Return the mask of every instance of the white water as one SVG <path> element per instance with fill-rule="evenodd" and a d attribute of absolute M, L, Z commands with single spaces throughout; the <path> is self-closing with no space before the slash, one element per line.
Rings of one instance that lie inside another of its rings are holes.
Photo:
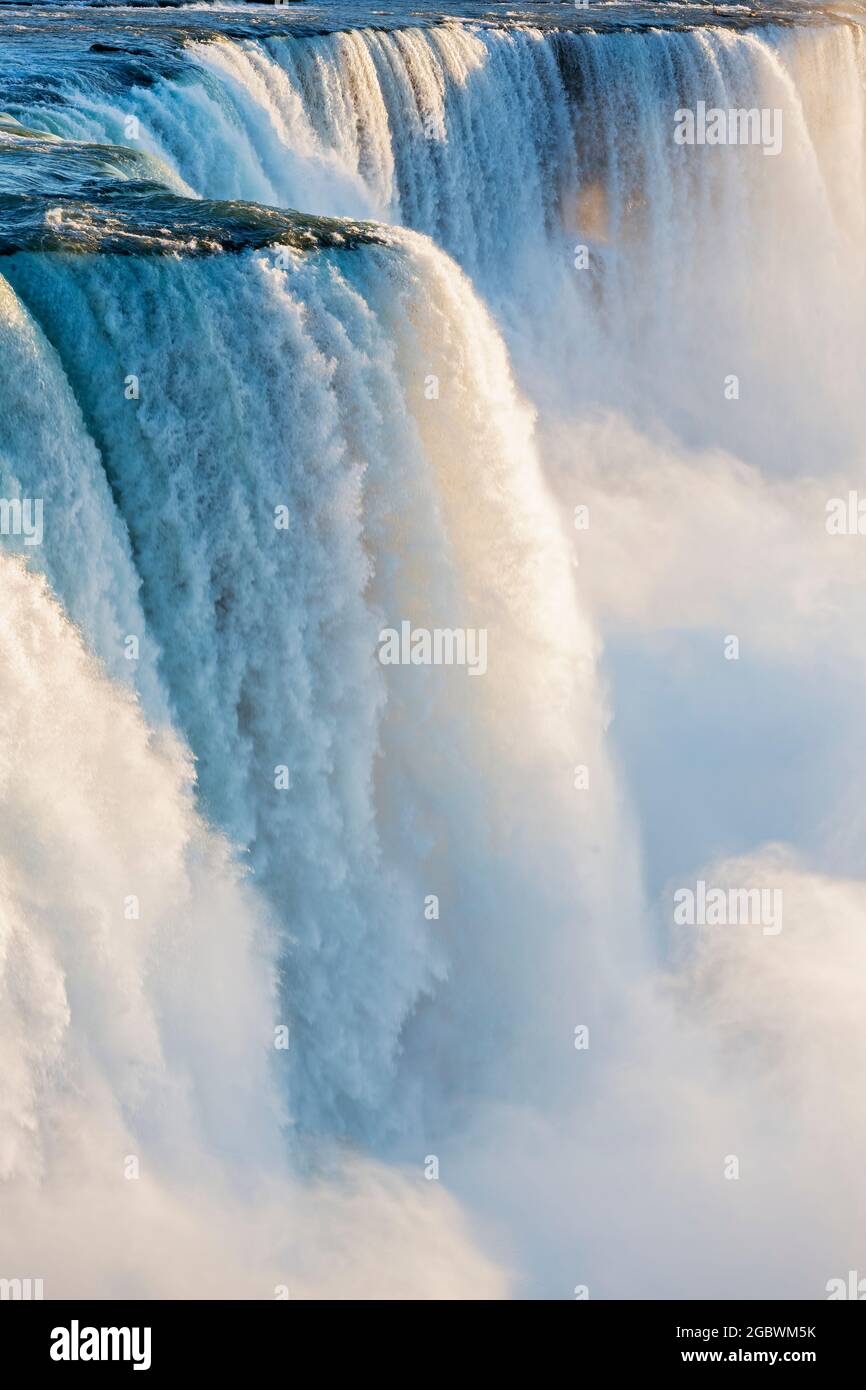
<path fill-rule="evenodd" d="M 76 597 L 76 617 L 110 667 L 123 664 L 117 645 L 127 633 L 138 634 L 145 669 L 156 663 L 179 727 L 195 752 L 202 806 L 243 851 L 286 932 L 286 1003 L 295 1031 L 293 1109 L 300 1121 L 327 1132 L 404 1124 L 392 1098 L 400 1031 L 458 960 L 450 1008 L 457 1015 L 497 979 L 506 999 L 550 988 L 573 948 L 561 938 L 571 914 L 588 912 L 578 845 L 587 843 L 571 786 L 570 760 L 594 764 L 598 817 L 604 816 L 603 712 L 593 673 L 594 639 L 578 615 L 566 545 L 541 485 L 528 412 L 516 399 L 502 345 L 463 277 L 439 253 L 411 238 L 391 249 L 298 260 L 287 273 L 268 256 L 187 264 L 102 258 L 66 263 L 19 256 L 11 272 L 19 292 L 50 332 L 96 440 L 134 551 L 146 615 L 129 603 L 127 632 L 102 627 L 99 601 Z M 407 618 L 421 627 L 485 626 L 489 633 L 489 675 L 477 683 L 463 670 L 385 673 L 376 660 L 378 630 Z M 56 403 L 68 389 L 62 381 L 43 400 L 59 451 L 95 453 L 78 417 L 68 420 Z M 527 915 L 539 905 L 531 867 L 540 854 L 555 865 L 531 968 L 519 944 Z M 76 543 L 80 587 L 122 593 L 109 551 Z M 21 495 L 31 495 L 42 463 L 32 452 L 33 425 L 27 417 L 17 447 Z M 84 509 L 113 514 L 103 474 L 79 475 Z M 68 503 L 47 498 L 48 553 L 55 532 L 69 545 Z M 429 892 L 442 898 L 442 922 L 426 924 L 422 907 Z M 125 399 L 127 368 L 140 377 L 140 401 Z M 274 768 L 290 769 L 291 790 L 274 790 Z M 527 749 L 513 747 L 516 727 L 535 731 Z M 425 399 L 425 379 L 439 377 L 440 399 Z M 277 506 L 289 507 L 289 531 L 274 526 Z M 443 1068 L 460 1032 L 441 1040 Z M 481 1052 L 506 1045 L 495 1028 Z M 242 336 L 232 331 L 239 315 L 251 326 Z"/>
<path fill-rule="evenodd" d="M 772 647 L 788 632 L 787 671 L 837 673 L 860 618 L 849 556 L 817 548 L 804 580 L 795 570 L 828 489 L 857 474 L 863 413 L 864 51 L 860 32 L 637 34 L 564 38 L 443 26 L 432 31 L 198 45 L 183 85 L 161 82 L 109 103 L 97 89 L 51 111 L 52 129 L 77 138 L 123 141 L 131 111 L 142 123 L 141 146 L 164 161 L 175 188 L 404 224 L 386 247 L 312 254 L 281 270 L 272 254 L 181 262 L 17 256 L 5 268 L 3 330 L 4 495 L 46 495 L 46 542 L 40 565 L 108 674 L 135 687 L 155 731 L 170 721 L 197 758 L 198 812 L 191 803 L 183 751 L 152 734 L 116 686 L 89 667 L 70 634 L 59 644 L 76 671 L 41 672 L 10 662 L 6 709 L 31 712 L 35 737 L 62 702 L 64 721 L 84 720 L 83 763 L 61 772 L 61 787 L 88 777 L 85 756 L 104 726 L 123 746 L 107 745 L 104 813 L 91 827 L 93 795 L 59 800 L 48 826 L 5 854 L 20 922 L 37 912 L 25 977 L 34 981 L 11 1014 L 47 1017 L 45 1053 L 14 1070 L 6 1171 L 51 1174 L 38 1126 L 68 1102 L 37 1079 L 55 1073 L 68 1027 L 77 1047 L 106 1049 L 90 1082 L 109 1108 L 133 1114 L 151 1153 L 166 1141 L 154 1113 L 169 1114 L 174 1162 L 217 1153 L 228 1167 L 275 1160 L 280 1109 L 303 1131 L 372 1143 L 419 1171 L 425 1153 L 442 1155 L 445 1181 L 484 1215 L 499 1242 L 506 1231 L 531 1291 L 564 1297 L 585 1276 L 605 1293 L 820 1292 L 825 1278 L 848 1269 L 860 1230 L 839 1194 L 815 1186 L 863 1127 L 857 1096 L 839 1086 L 835 1111 L 805 1134 L 829 1077 L 863 1062 L 857 1004 L 844 963 L 859 952 L 856 844 L 839 861 L 838 841 L 805 812 L 792 839 L 809 867 L 785 860 L 792 909 L 787 971 L 735 940 L 707 1005 L 701 962 L 679 987 L 687 1022 L 630 991 L 657 950 L 623 785 L 636 797 L 652 889 L 737 849 L 754 756 L 725 727 L 710 729 L 744 781 L 728 818 L 705 783 L 706 706 L 721 675 L 664 635 L 669 625 L 713 639 L 733 628 L 750 636 L 772 690 Z M 705 100 L 784 107 L 785 150 L 678 150 L 668 138 L 674 107 Z M 376 634 L 406 617 L 421 625 L 489 629 L 490 672 L 388 670 L 376 662 Z M 114 905 L 142 881 L 154 917 L 95 974 L 77 943 L 114 940 Z M 39 903 L 44 848 L 69 839 L 58 880 L 67 884 L 82 839 L 93 860 L 81 860 L 82 906 Z M 11 567 L 12 608 L 28 632 L 62 621 L 44 592 Z M 123 1059 L 130 1045 L 106 1000 L 117 971 L 133 1002 L 123 1014 L 149 1043 L 129 1097 Z M 718 1188 L 719 1155 L 745 1148 L 758 1175 L 736 1212 Z M 830 927 L 832 968 L 825 974 L 810 1063 L 796 1030 Z M 273 1084 L 248 1061 L 284 1018 L 293 1032 L 285 1073 Z M 731 1026 L 758 1037 L 746 1084 L 716 1041 Z M 457 1287 L 471 1287 L 475 1260 L 456 1227 L 444 1258 Z M 624 718 L 619 790 L 606 738 L 609 678 Z M 590 1023 L 601 1066 L 575 1081 L 575 1023 Z M 204 1041 L 176 1022 L 186 996 L 209 996 Z M 652 700 L 676 706 L 670 743 L 647 773 L 645 749 L 664 726 Z M 658 783 L 681 790 L 692 858 L 664 827 L 679 824 Z M 759 797 L 749 849 L 781 836 Z M 234 845 L 250 879 L 240 886 L 203 813 Z M 185 970 L 178 971 L 159 937 L 186 923 Z M 735 1257 L 761 1226 L 762 1261 L 745 1277 Z M 598 675 L 599 627 L 608 626 L 616 654 L 605 682 Z M 591 501 L 592 531 L 567 538 L 572 506 Z M 78 745 L 62 721 L 44 777 Z M 577 762 L 591 766 L 592 797 L 582 801 L 571 780 Z M 741 375 L 742 399 L 732 406 L 720 387 L 728 371 Z M 792 796 L 808 803 L 810 768 L 792 774 Z M 653 1274 L 645 1256 L 667 1240 L 673 1252 Z M 687 1253 L 689 1221 L 702 1229 L 698 1261 Z M 577 272 L 574 246 L 587 242 L 593 268 Z M 274 766 L 291 769 L 291 791 L 273 789 Z M 441 898 L 438 922 L 425 920 L 424 897 Z M 123 639 L 137 634 L 140 660 L 123 658 Z M 250 1111 L 220 1108 L 242 1087 Z M 836 715 L 815 695 L 804 717 Z M 123 380 L 134 372 L 141 399 L 124 399 Z M 273 509 L 286 505 L 288 533 L 274 530 Z M 748 872 L 774 873 L 759 847 Z M 12 1022 L 16 1056 L 30 1025 Z"/>
<path fill-rule="evenodd" d="M 543 34 L 528 28 L 507 32 L 451 24 L 391 33 L 362 30 L 325 36 L 192 44 L 190 72 L 183 83 L 163 79 L 110 100 L 90 85 L 70 87 L 70 107 L 37 112 L 42 123 L 68 136 L 130 144 L 162 159 L 169 181 L 208 197 L 245 198 L 322 213 L 373 217 L 424 231 L 463 266 L 504 327 L 522 383 L 550 413 L 569 414 L 573 404 L 622 407 L 642 424 L 664 421 L 693 447 L 712 442 L 777 473 L 813 471 L 816 451 L 843 466 L 863 436 L 864 416 L 857 372 L 864 345 L 863 247 L 866 242 L 864 30 L 854 24 L 803 30 Z M 693 149 L 673 146 L 673 112 L 701 100 L 725 108 L 755 105 L 784 111 L 783 157 L 764 157 L 759 148 Z M 750 381 L 749 411 L 729 411 L 719 384 L 731 371 Z M 577 244 L 590 248 L 590 270 L 575 274 L 574 251 Z M 140 120 L 138 139 L 128 141 L 123 124 L 130 113 Z M 792 403 L 789 384 L 795 377 L 805 386 Z"/>
<path fill-rule="evenodd" d="M 3 931 L 0 943 L 0 1052 L 3 1062 L 0 1150 L 3 1216 L 0 1255 L 7 1278 L 37 1268 L 47 1296 L 271 1297 L 283 1286 L 295 1297 L 368 1297 L 371 1277 L 385 1296 L 483 1296 L 499 1296 L 502 1277 L 469 1248 L 459 1215 L 443 1193 L 420 1194 L 409 1176 L 358 1162 L 330 1171 L 330 1183 L 302 1188 L 290 1180 L 281 1155 L 278 1125 L 284 1108 L 285 1080 L 274 1063 L 275 982 L 264 914 L 221 839 L 206 828 L 195 809 L 190 757 L 174 735 L 149 729 L 130 694 L 108 680 L 41 582 L 9 555 L 0 558 L 0 666 Z M 139 898 L 140 917 L 127 916 L 129 894 Z"/>

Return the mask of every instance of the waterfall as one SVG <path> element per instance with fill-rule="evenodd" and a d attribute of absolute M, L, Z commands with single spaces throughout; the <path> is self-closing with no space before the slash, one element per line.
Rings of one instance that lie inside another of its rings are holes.
<path fill-rule="evenodd" d="M 842 1130 L 863 1131 L 844 1090 L 821 1138 L 802 1140 L 762 1067 L 808 1110 L 848 1045 L 864 1054 L 844 964 L 859 959 L 857 844 L 829 849 L 824 824 L 786 810 L 790 851 L 758 792 L 756 810 L 712 804 L 697 768 L 717 688 L 734 670 L 703 666 L 703 647 L 734 630 L 764 663 L 789 662 L 794 685 L 819 647 L 828 688 L 808 695 L 828 726 L 854 716 L 827 692 L 841 669 L 859 701 L 848 636 L 860 620 L 855 556 L 823 545 L 823 497 L 855 486 L 866 417 L 860 378 L 866 340 L 866 61 L 859 22 L 605 26 L 437 20 L 318 31 L 251 8 L 128 15 L 69 22 L 31 54 L 0 25 L 0 358 L 0 497 L 40 500 L 44 537 L 2 536 L 3 746 L 0 1176 L 78 1239 L 63 1213 L 94 1152 L 100 1175 L 140 1157 L 156 1226 L 169 1231 L 203 1168 L 204 1194 L 189 1221 L 187 1279 L 208 1283 L 209 1223 L 224 1209 L 234 1242 L 224 1279 L 265 1298 L 287 1273 L 310 1296 L 328 1286 L 327 1262 L 296 1251 L 341 1242 L 340 1222 L 388 1263 L 407 1220 L 422 1231 L 403 1283 L 423 1296 L 518 1291 L 566 1298 L 588 1267 L 602 1295 L 679 1292 L 702 1272 L 673 1254 L 648 1290 L 645 1255 L 666 1225 L 680 1254 L 696 1211 L 719 1266 L 705 1287 L 729 1294 L 739 1276 L 734 1239 L 753 1221 L 768 1249 L 749 1290 L 802 1292 L 851 1258 L 842 1195 L 820 1206 L 807 1196 Z M 700 865 L 784 883 L 793 943 L 787 969 L 739 942 L 669 950 L 657 895 Z M 675 113 L 701 104 L 782 112 L 782 151 L 676 144 Z M 486 668 L 382 663 L 382 633 L 402 628 L 484 633 Z M 430 1153 L 481 1229 L 502 1232 L 519 1273 L 511 1286 L 445 1192 L 430 1229 L 416 1182 Z M 814 1068 L 796 1069 L 797 1019 L 825 939 L 836 943 Z M 734 1222 L 707 1174 L 734 1143 L 751 1152 L 759 1189 Z M 107 1295 L 124 1256 L 110 1240 L 88 1264 L 87 1287 Z M 732 1016 L 761 1059 L 746 1080 L 724 1048 Z M 150 1256 L 136 1276 L 145 1291 L 179 1287 Z M 723 727 L 732 768 L 748 777 L 756 754 Z M 784 1234 L 805 1202 L 811 1255 Z M 797 1152 L 784 1181 L 771 1182 L 786 1142 Z M 585 1026 L 593 1043 L 584 1070 L 574 1037 Z M 243 1271 L 248 1223 L 255 1226 L 253 1273 Z M 730 696 L 745 719 L 756 688 Z"/>
<path fill-rule="evenodd" d="M 862 346 L 866 182 L 863 29 L 858 25 L 608 33 L 479 28 L 451 23 L 387 32 L 359 29 L 313 37 L 279 36 L 189 43 L 184 73 L 118 92 L 104 74 L 62 86 L 64 105 L 27 107 L 26 117 L 65 137 L 130 144 L 123 130 L 130 115 L 139 122 L 135 148 L 158 159 L 168 182 L 204 197 L 251 200 L 338 216 L 370 217 L 422 231 L 458 261 L 497 314 L 523 385 L 538 402 L 561 416 L 574 404 L 626 407 L 642 423 L 660 420 L 696 445 L 717 444 L 745 457 L 760 440 L 760 461 L 780 472 L 808 472 L 817 449 L 844 461 L 864 431 L 856 368 Z M 759 107 L 784 111 L 784 158 L 767 160 L 759 149 L 695 150 L 673 144 L 674 112 L 702 101 L 724 109 Z M 733 370 L 753 381 L 750 411 L 726 412 L 714 387 Z M 792 412 L 786 386 L 796 373 L 809 386 Z M 846 118 L 838 122 L 825 101 L 834 89 Z M 588 267 L 575 273 L 576 250 L 587 247 Z M 816 423 L 814 400 L 833 405 Z"/>

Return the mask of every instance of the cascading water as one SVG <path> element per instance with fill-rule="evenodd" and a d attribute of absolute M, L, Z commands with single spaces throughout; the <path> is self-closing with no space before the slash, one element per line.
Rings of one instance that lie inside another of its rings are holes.
<path fill-rule="evenodd" d="M 10 917 L 0 967 L 8 1018 L 0 1173 L 21 1191 L 48 1190 L 53 1214 L 64 1208 L 53 1116 L 75 1125 L 74 1092 L 98 1107 L 93 1144 L 145 1156 L 163 1181 L 160 1221 L 203 1153 L 240 1233 L 250 1219 L 226 1192 L 251 1166 L 270 1187 L 258 1211 L 284 1208 L 314 1241 L 355 1209 L 298 1218 L 310 1195 L 281 1172 L 285 1131 L 301 1168 L 335 1137 L 414 1167 L 433 1149 L 460 1197 L 511 1240 L 528 1291 L 567 1297 L 576 1246 L 606 1293 L 647 1292 L 635 1270 L 614 1265 L 588 1212 L 635 1177 L 605 1145 L 643 1148 L 647 1116 L 629 1078 L 653 1036 L 646 1076 L 657 1114 L 639 1187 L 664 1212 L 667 1150 L 654 1131 L 693 1089 L 692 1059 L 725 1071 L 691 1013 L 675 1024 L 648 993 L 661 947 L 646 895 L 680 865 L 649 823 L 637 848 L 646 788 L 628 781 L 630 662 L 647 682 L 645 634 L 665 627 L 653 606 L 670 581 L 655 552 L 669 542 L 720 545 L 714 523 L 678 516 L 698 475 L 733 516 L 764 486 L 781 537 L 816 474 L 835 478 L 862 453 L 866 116 L 863 30 L 856 21 L 778 11 L 748 28 L 734 9 L 713 27 L 692 12 L 673 30 L 662 6 L 638 24 L 563 25 L 559 13 L 364 26 L 236 12 L 33 15 L 41 72 L 20 28 L 0 35 L 9 75 L 0 86 L 0 466 L 3 498 L 43 500 L 44 541 L 4 536 L 5 741 L 19 747 L 4 776 L 4 886 Z M 702 102 L 783 110 L 784 155 L 675 145 L 674 111 Z M 380 665 L 378 634 L 407 620 L 417 627 L 485 630 L 489 670 Z M 805 1288 L 810 1274 L 778 1235 L 823 1156 L 808 1150 L 766 1219 L 776 1252 L 755 1275 L 755 1288 Z M 537 1155 L 580 1154 L 590 1192 L 554 1183 L 571 1217 L 564 1237 L 539 1195 L 518 1218 L 520 1182 L 541 1193 Z M 459 1289 L 499 1292 L 503 1285 L 443 1206 L 441 1257 Z M 365 1194 L 396 1245 L 413 1179 L 374 1169 Z M 696 819 L 693 865 L 775 837 L 763 826 L 741 847 L 722 814 Z M 751 994 L 737 953 L 725 967 L 747 1028 L 761 1026 L 763 974 Z M 723 623 L 725 591 L 694 588 L 683 628 Z M 718 1136 L 766 1103 L 727 1080 Z M 682 1165 L 707 1142 L 695 1103 L 676 1124 Z M 605 1062 L 576 1081 L 572 1037 L 586 1024 Z M 715 1242 L 727 1219 L 700 1178 L 686 1204 L 701 1204 Z M 800 606 L 824 614 L 848 579 L 833 572 Z M 627 1204 L 617 1239 L 637 1266 L 645 1237 Z M 823 1258 L 841 1260 L 836 1209 L 816 1230 Z M 511 1166 L 504 1211 L 488 1190 L 503 1153 Z M 89 1287 L 110 1292 L 114 1248 L 88 1272 Z M 405 1286 L 442 1294 L 419 1255 Z M 282 1253 L 257 1245 L 263 1280 L 280 1278 Z M 627 740 L 611 754 L 609 680 Z M 587 501 L 594 521 L 575 549 L 572 510 Z M 614 654 L 602 677 L 598 630 L 607 624 Z M 723 1033 L 729 995 L 707 1005 Z M 303 1288 L 318 1291 L 328 1276 L 304 1267 Z M 722 389 L 731 372 L 743 385 L 735 406 Z M 281 1025 L 290 1047 L 266 1061 Z M 659 1279 L 681 1293 L 676 1263 Z"/>
<path fill-rule="evenodd" d="M 138 121 L 136 147 L 158 157 L 177 181 L 206 197 L 243 198 L 326 213 L 401 222 L 430 236 L 459 262 L 494 305 L 527 383 L 565 402 L 627 404 L 645 418 L 663 418 L 698 443 L 721 443 L 743 453 L 752 437 L 723 417 L 691 419 L 690 401 L 703 402 L 733 356 L 760 377 L 761 443 L 773 421 L 780 470 L 814 445 L 806 418 L 786 419 L 777 388 L 798 368 L 840 403 L 857 399 L 855 369 L 831 350 L 841 331 L 850 336 L 863 317 L 834 322 L 840 269 L 861 303 L 865 200 L 863 30 L 855 24 L 798 29 L 554 33 L 526 27 L 503 31 L 449 24 L 386 33 L 360 29 L 313 38 L 287 36 L 190 44 L 184 75 L 118 93 L 105 79 L 71 83 L 63 105 L 25 110 L 28 119 L 76 139 L 130 143 L 124 132 L 130 115 Z M 766 158 L 756 149 L 691 150 L 672 143 L 673 111 L 702 101 L 725 108 L 756 106 L 785 109 L 784 159 Z M 762 362 L 793 341 L 800 356 L 771 373 Z M 818 304 L 826 335 L 812 334 L 804 361 L 801 340 Z M 846 119 L 838 123 L 825 105 L 829 87 L 837 85 Z M 584 276 L 574 274 L 575 243 L 588 245 L 591 265 Z"/>
<path fill-rule="evenodd" d="M 481 980 L 512 971 L 515 959 L 488 961 L 485 937 L 518 936 L 527 864 L 543 848 L 511 812 L 519 778 L 542 818 L 546 855 L 563 857 L 549 911 L 561 917 L 585 905 L 570 872 L 574 797 L 555 788 L 576 730 L 602 781 L 592 639 L 577 617 L 564 543 L 540 488 L 529 419 L 515 398 L 501 344 L 461 276 L 445 260 L 412 241 L 280 269 L 268 258 L 198 262 L 195 266 L 103 256 L 70 263 L 20 255 L 8 266 L 10 281 L 54 342 L 105 466 L 85 492 L 82 511 L 120 509 L 136 564 L 144 615 L 136 614 L 135 586 L 125 609 L 132 627 L 98 630 L 99 615 L 79 600 L 76 614 L 99 652 L 118 665 L 130 635 L 148 666 L 157 664 L 180 726 L 196 754 L 203 807 L 241 848 L 285 926 L 291 959 L 286 988 L 297 1039 L 290 1061 L 301 1069 L 293 1106 L 310 1123 L 356 1132 L 384 1108 L 403 1025 L 445 969 L 445 943 L 471 931 Z M 487 680 L 468 684 L 466 672 L 432 672 L 419 703 L 417 671 L 386 679 L 375 661 L 378 631 L 407 617 L 424 627 L 487 626 L 492 649 Z M 44 462 L 32 451 L 33 423 L 28 416 L 7 465 L 21 497 L 38 487 Z M 82 446 L 80 419 L 56 418 L 53 391 L 42 426 L 69 455 Z M 516 713 L 538 732 L 531 758 L 519 758 L 508 745 Z M 476 864 L 502 858 L 492 902 L 475 882 Z M 423 904 L 428 891 L 446 898 L 448 920 L 425 930 Z M 468 808 L 460 842 L 452 843 L 447 806 L 455 794 Z M 257 331 L 239 339 L 231 329 L 241 312 Z M 441 383 L 439 400 L 426 401 L 423 385 L 431 374 Z M 48 498 L 46 550 L 59 515 Z M 287 768 L 292 787 L 275 790 L 277 767 Z M 124 383 L 134 375 L 140 396 L 130 402 Z M 99 575 L 75 582 L 99 593 Z M 508 863 L 525 837 L 518 870 Z"/>

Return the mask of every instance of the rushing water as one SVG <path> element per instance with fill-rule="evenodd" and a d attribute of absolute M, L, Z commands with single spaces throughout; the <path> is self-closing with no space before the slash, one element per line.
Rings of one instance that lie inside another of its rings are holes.
<path fill-rule="evenodd" d="M 712 721 L 725 661 L 709 677 L 667 629 L 716 640 L 757 623 L 758 672 L 729 696 L 739 719 L 777 694 L 778 673 L 760 667 L 777 645 L 809 653 L 837 631 L 827 681 L 843 666 L 857 707 L 861 663 L 844 650 L 858 612 L 848 561 L 819 548 L 796 574 L 795 541 L 822 531 L 826 489 L 855 476 L 865 434 L 866 92 L 863 30 L 853 7 L 642 5 L 399 8 L 299 4 L 283 8 L 0 7 L 0 467 L 4 499 L 42 499 L 42 542 L 2 538 L 2 867 L 0 1176 L 63 1224 L 76 1170 L 141 1153 L 157 1181 L 157 1225 L 172 1226 L 170 1195 L 203 1166 L 222 1165 L 209 1190 L 238 1236 L 274 1207 L 289 1224 L 281 1250 L 328 1243 L 294 1186 L 238 1214 L 222 1185 L 286 1182 L 333 1139 L 382 1162 L 369 1183 L 398 1184 L 381 1213 L 371 1195 L 328 1220 L 395 1231 L 429 1153 L 443 1156 L 443 1180 L 508 1247 L 523 1288 L 557 1298 L 589 1274 L 603 1294 L 742 1290 L 722 1197 L 703 1175 L 727 1151 L 752 1144 L 769 1253 L 751 1275 L 750 1292 L 808 1293 L 854 1258 L 845 1196 L 812 1204 L 802 1245 L 788 1229 L 841 1126 L 863 1131 L 846 1098 L 820 1141 L 760 1121 L 778 1105 L 791 1123 L 847 1045 L 857 1001 L 828 1002 L 815 1028 L 844 1019 L 795 1084 L 786 1071 L 812 969 L 814 920 L 855 921 L 859 846 L 825 827 L 849 792 L 796 762 L 780 796 L 742 790 L 757 756 L 748 737 Z M 654 915 L 659 889 L 710 862 L 755 852 L 751 873 L 786 877 L 792 919 L 806 922 L 783 972 L 739 946 L 683 967 L 686 1021 L 652 994 L 669 924 Z M 379 631 L 404 621 L 488 632 L 489 670 L 385 668 L 375 659 Z M 783 111 L 783 150 L 677 146 L 674 111 L 701 103 Z M 503 1285 L 443 1206 L 443 1283 L 426 1274 L 428 1241 L 402 1287 L 498 1293 Z M 746 1092 L 723 1047 L 733 1016 L 780 1085 Z M 713 1271 L 684 1254 L 666 1187 L 673 1166 L 685 1170 L 684 1220 L 701 1224 Z M 679 1254 L 646 1281 L 640 1262 L 662 1237 L 640 1214 L 655 1204 Z M 80 1278 L 110 1294 L 122 1262 L 110 1239 Z M 850 720 L 817 691 L 790 733 Z M 183 1245 L 191 1280 L 208 1261 L 208 1240 L 193 1223 Z M 599 1061 L 575 1077 L 575 1025 L 589 1025 Z M 595 1225 L 606 1182 L 641 1195 Z M 239 1254 L 225 1267 L 225 1292 L 257 1287 Z M 142 1259 L 141 1287 L 178 1289 L 161 1267 Z M 10 1226 L 13 1264 L 44 1238 Z M 764 864 L 761 843 L 785 839 L 796 859 Z M 847 930 L 832 958 L 845 981 L 852 947 Z M 791 1012 L 768 1023 L 769 1001 L 788 990 Z M 64 1291 L 77 1285 L 60 1252 L 53 1275 Z M 256 1245 L 264 1285 L 283 1269 Z M 586 539 L 571 522 L 577 505 L 591 504 Z M 328 1286 L 306 1260 L 301 1289 Z M 591 795 L 576 789 L 575 766 L 588 767 Z M 650 1153 L 632 1173 L 624 1153 Z"/>

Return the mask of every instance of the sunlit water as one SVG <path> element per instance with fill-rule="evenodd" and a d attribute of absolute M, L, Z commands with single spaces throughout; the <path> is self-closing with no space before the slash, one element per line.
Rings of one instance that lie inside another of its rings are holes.
<path fill-rule="evenodd" d="M 828 1149 L 864 1124 L 846 1087 L 817 1137 L 794 1124 L 845 1055 L 864 1058 L 853 967 L 860 853 L 854 830 L 857 785 L 837 776 L 836 732 L 859 757 L 860 655 L 845 648 L 860 619 L 851 552 L 821 550 L 827 489 L 856 486 L 864 439 L 864 34 L 854 7 L 629 5 L 507 7 L 0 7 L 0 464 L 4 497 L 43 499 L 43 544 L 3 537 L 3 683 L 4 940 L 0 1175 L 61 1212 L 82 1152 L 145 1153 L 169 1227 L 173 1188 L 213 1161 L 227 1185 L 309 1162 L 309 1144 L 334 1139 L 410 1168 L 377 1226 L 385 1229 L 431 1153 L 442 1156 L 444 1182 L 509 1246 L 523 1290 L 566 1298 L 588 1269 L 601 1295 L 745 1292 L 734 1251 L 765 1223 L 747 1292 L 809 1294 L 854 1258 L 846 1184 L 812 1195 Z M 793 943 L 784 971 L 732 938 L 721 962 L 707 943 L 683 970 L 686 1022 L 648 997 L 678 951 L 659 900 L 665 886 L 740 854 L 752 875 L 786 877 Z M 378 632 L 407 618 L 419 626 L 485 628 L 489 673 L 380 666 Z M 699 103 L 783 111 L 783 150 L 676 146 L 674 112 Z M 809 934 L 826 917 L 836 935 L 815 1063 L 787 1071 L 824 938 Z M 412 1270 L 426 1292 L 501 1290 L 455 1224 L 442 1285 Z M 752 1145 L 757 1188 L 735 1218 L 707 1174 L 737 1144 Z M 732 1021 L 779 1084 L 745 1083 L 722 1046 Z M 600 1061 L 575 1077 L 575 1025 L 590 1025 Z M 108 1238 L 86 1286 L 110 1292 L 119 1257 Z M 683 1251 L 689 1222 L 702 1225 L 712 1270 Z M 724 665 L 721 640 L 738 632 L 755 664 Z M 676 1253 L 647 1279 L 658 1219 Z M 194 1279 L 208 1243 L 186 1239 Z M 165 1269 L 147 1264 L 144 1287 L 166 1288 Z M 281 1268 L 257 1247 L 263 1282 Z M 242 1255 L 222 1273 L 237 1292 Z M 61 1243 L 55 1277 L 70 1287 Z"/>

